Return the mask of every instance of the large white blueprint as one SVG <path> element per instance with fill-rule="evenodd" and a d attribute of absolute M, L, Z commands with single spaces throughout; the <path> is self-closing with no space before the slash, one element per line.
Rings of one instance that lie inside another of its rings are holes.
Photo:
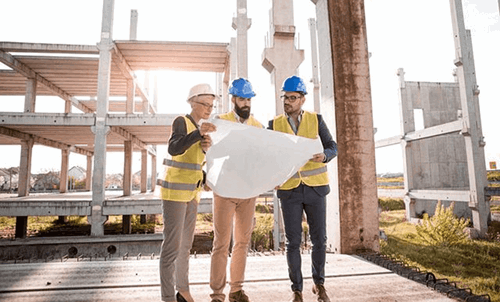
<path fill-rule="evenodd" d="M 207 183 L 215 193 L 223 197 L 240 198 L 248 198 L 255 197 L 282 184 L 293 175 L 315 154 L 323 152 L 323 148 L 320 139 L 311 139 L 265 129 L 261 129 L 251 126 L 219 119 L 214 119 L 209 121 L 217 126 L 217 131 L 210 134 L 213 144 L 206 154 L 207 168 Z"/>

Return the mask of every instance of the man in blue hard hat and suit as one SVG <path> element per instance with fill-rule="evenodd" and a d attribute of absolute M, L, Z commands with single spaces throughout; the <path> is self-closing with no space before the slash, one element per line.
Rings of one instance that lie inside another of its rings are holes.
<path fill-rule="evenodd" d="M 284 113 L 269 121 L 269 129 L 313 139 L 320 138 L 324 149 L 322 153 L 316 154 L 294 175 L 278 188 L 277 195 L 280 200 L 287 242 L 286 251 L 289 275 L 292 285 L 292 302 L 303 302 L 303 279 L 301 269 L 301 258 L 300 249 L 302 237 L 302 216 L 305 211 L 312 247 L 311 261 L 312 265 L 312 275 L 314 284 L 312 290 L 319 302 L 331 302 L 324 287 L 325 277 L 326 247 L 326 196 L 330 191 L 326 164 L 337 155 L 337 144 L 333 139 L 321 115 L 316 113 L 302 110 L 307 92 L 304 82 L 300 77 L 290 76 L 283 83 L 281 99 L 284 105 Z"/>
<path fill-rule="evenodd" d="M 226 284 L 226 270 L 229 250 L 229 246 L 231 241 L 231 230 L 234 222 L 234 244 L 231 257 L 229 287 L 230 285 L 229 302 L 250 302 L 249 298 L 243 290 L 243 285 L 246 262 L 251 237 L 254 225 L 254 218 L 256 197 L 246 199 L 230 198 L 220 196 L 214 193 L 213 213 L 214 231 L 214 240 L 211 258 L 210 285 L 212 292 L 210 295 L 212 302 L 221 302 L 225 301 L 225 295 L 223 291 Z M 242 78 L 238 78 L 232 82 L 229 92 L 234 107 L 232 111 L 216 116 L 219 118 L 237 123 L 241 123 L 260 128 L 265 127 L 250 114 L 251 106 L 251 98 L 256 95 L 250 82 L 246 79 Z"/>

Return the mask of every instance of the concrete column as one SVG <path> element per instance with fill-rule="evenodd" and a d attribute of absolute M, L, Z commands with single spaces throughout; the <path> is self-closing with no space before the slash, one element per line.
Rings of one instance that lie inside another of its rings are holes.
<path fill-rule="evenodd" d="M 124 144 L 124 165 L 123 186 L 123 192 L 124 196 L 130 196 L 132 191 L 132 164 L 133 150 L 133 146 L 132 141 L 125 141 Z"/>
<path fill-rule="evenodd" d="M 67 113 L 71 113 L 72 111 L 72 102 L 69 100 L 65 100 L 65 107 L 64 112 Z"/>
<path fill-rule="evenodd" d="M 248 30 L 251 25 L 251 19 L 247 18 L 247 0 L 237 0 L 237 17 L 233 19 L 232 27 L 237 31 L 237 78 L 243 77 L 248 79 Z"/>
<path fill-rule="evenodd" d="M 151 192 L 153 192 L 155 191 L 157 175 L 157 159 L 156 155 L 151 154 Z M 154 147 L 155 151 L 156 149 L 156 144 Z"/>
<path fill-rule="evenodd" d="M 132 79 L 128 79 L 127 82 L 127 87 L 126 110 L 126 114 L 130 114 L 134 113 L 135 109 L 135 96 L 136 84 L 134 80 Z M 131 10 L 130 23 L 130 28 L 129 39 L 132 40 L 136 40 L 137 38 L 138 11 L 136 10 Z"/>
<path fill-rule="evenodd" d="M 364 6 L 364 0 L 328 0 L 328 8 L 333 70 L 336 125 L 337 140 L 339 153 L 337 158 L 338 164 L 339 197 L 340 201 L 340 253 L 351 254 L 364 250 L 379 251 L 378 205 L 375 164 L 375 148 L 374 137 L 368 51 Z"/>
<path fill-rule="evenodd" d="M 68 182 L 68 175 L 69 155 L 69 150 L 65 149 L 61 149 L 61 161 L 60 182 L 60 193 L 65 193 L 67 192 Z"/>
<path fill-rule="evenodd" d="M 29 194 L 31 173 L 32 151 L 34 143 L 33 138 L 28 140 L 22 140 L 21 145 L 21 156 L 19 173 L 18 186 L 18 196 L 21 197 L 28 196 Z"/>
<path fill-rule="evenodd" d="M 401 143 L 401 147 L 403 158 L 404 182 L 405 198 L 404 196 L 405 208 L 405 214 L 407 221 L 411 221 L 412 217 L 416 217 L 416 213 L 415 206 L 416 200 L 411 198 L 409 193 L 414 187 L 413 157 L 413 152 L 411 146 L 412 143 L 402 140 Z M 399 80 L 400 117 L 401 119 L 400 123 L 401 127 L 401 136 L 403 137 L 408 133 L 415 131 L 415 127 L 413 107 L 411 103 L 405 100 L 405 81 L 403 68 L 399 68 L 397 72 Z"/>
<path fill-rule="evenodd" d="M 146 193 L 147 189 L 148 169 L 147 161 L 148 163 L 148 154 L 147 150 L 141 150 L 141 193 Z"/>
<path fill-rule="evenodd" d="M 236 44 L 237 44 L 236 38 L 231 38 L 229 46 L 228 45 L 230 56 L 230 82 L 237 78 L 237 66 L 238 62 L 237 53 L 237 48 Z M 223 112 L 227 112 L 231 110 L 232 110 L 232 102 L 230 101 L 228 91 L 229 87 L 226 87 L 228 88 L 224 90 L 223 94 Z"/>
<path fill-rule="evenodd" d="M 128 196 L 132 195 L 132 164 L 133 146 L 132 141 L 124 141 L 124 162 L 123 185 L 123 195 Z M 123 234 L 131 234 L 131 215 L 123 215 L 122 230 Z"/>
<path fill-rule="evenodd" d="M 465 29 L 463 10 L 461 0 L 450 0 L 451 12 L 455 46 L 456 56 L 455 64 L 457 68 L 457 77 L 459 82 L 462 112 L 464 123 L 464 128 L 462 131 L 465 141 L 468 167 L 470 197 L 469 206 L 472 211 L 472 219 L 474 227 L 478 232 L 480 237 L 484 238 L 488 228 L 488 218 L 490 214 L 490 209 L 489 202 L 485 200 L 484 189 L 487 185 L 484 149 L 485 144 L 482 132 L 478 95 L 479 91 L 476 80 L 473 50 L 470 31 Z"/>
<path fill-rule="evenodd" d="M 282 84 L 286 78 L 296 74 L 299 66 L 304 59 L 304 51 L 296 49 L 294 40 L 295 32 L 295 28 L 293 20 L 293 0 L 273 0 L 272 3 L 271 23 L 270 27 L 271 45 L 264 50 L 262 66 L 271 74 L 272 82 L 275 87 L 276 114 L 283 114 L 283 105 L 280 99 Z"/>
<path fill-rule="evenodd" d="M 316 4 L 316 25 L 318 40 L 318 60 L 320 76 L 320 111 L 334 139 L 337 140 L 337 133 L 335 113 L 335 105 L 333 87 L 333 65 L 332 60 L 330 30 L 328 17 L 327 0 L 311 1 Z M 340 206 L 339 195 L 338 172 L 338 161 L 334 159 L 327 165 L 331 191 L 327 196 L 327 247 L 330 252 L 340 253 L 341 236 L 340 227 Z"/>
<path fill-rule="evenodd" d="M 134 80 L 128 78 L 127 82 L 127 86 L 126 105 L 126 113 L 129 114 L 133 114 L 135 110 L 135 96 L 136 84 Z"/>
<path fill-rule="evenodd" d="M 142 111 L 144 115 L 149 114 L 149 101 L 148 99 L 150 94 L 149 84 L 150 80 L 150 72 L 148 71 L 145 72 L 144 86 L 144 90 L 146 94 L 148 97 L 146 98 L 142 98 Z"/>
<path fill-rule="evenodd" d="M 130 40 L 137 40 L 137 36 L 138 20 L 138 11 L 136 10 L 131 10 L 130 25 Z"/>
<path fill-rule="evenodd" d="M 90 191 L 92 188 L 92 156 L 87 156 L 87 160 L 86 177 L 86 191 Z"/>
<path fill-rule="evenodd" d="M 311 52 L 312 72 L 313 78 L 312 76 L 312 81 L 314 85 L 313 98 L 314 96 L 314 111 L 320 114 L 320 90 L 318 64 L 318 53 L 317 44 L 316 27 L 316 23 L 315 19 L 310 18 L 309 20 L 309 25 L 311 41 Z"/>
<path fill-rule="evenodd" d="M 25 105 L 24 112 L 30 113 L 34 113 L 35 111 L 36 100 L 37 86 L 37 80 L 34 78 L 27 78 L 26 81 Z"/>
<path fill-rule="evenodd" d="M 102 209 L 105 198 L 106 156 L 107 135 L 111 129 L 106 124 L 106 118 L 108 113 L 111 64 L 111 50 L 113 46 L 112 36 L 114 4 L 114 0 L 103 0 L 103 13 L 101 35 L 101 39 L 98 45 L 99 51 L 98 84 L 98 89 L 96 119 L 96 124 L 91 128 L 95 135 L 94 153 L 92 203 L 91 228 L 91 236 L 104 236 L 104 224 L 106 217 L 103 213 Z"/>
<path fill-rule="evenodd" d="M 28 196 L 29 194 L 31 172 L 32 150 L 34 142 L 32 138 L 29 140 L 23 140 L 21 148 L 21 156 L 19 173 L 18 184 L 18 196 L 21 197 Z M 16 223 L 15 238 L 26 238 L 27 232 L 28 216 L 17 216 L 16 219 Z"/>

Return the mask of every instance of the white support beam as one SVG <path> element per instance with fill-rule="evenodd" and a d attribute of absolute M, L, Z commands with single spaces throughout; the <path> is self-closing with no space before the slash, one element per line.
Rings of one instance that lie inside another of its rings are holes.
<path fill-rule="evenodd" d="M 470 198 L 470 191 L 448 190 L 411 190 L 408 194 L 410 198 L 415 199 L 439 200 L 444 200 L 464 202 L 469 202 Z"/>
<path fill-rule="evenodd" d="M 0 135 L 8 136 L 16 138 L 22 140 L 28 140 L 32 138 L 34 141 L 34 143 L 42 145 L 59 149 L 68 149 L 73 152 L 87 156 L 92 156 L 93 154 L 92 152 L 78 147 L 69 145 L 59 142 L 47 139 L 37 136 L 18 131 L 19 130 L 10 129 L 6 127 L 0 127 Z"/>
<path fill-rule="evenodd" d="M 94 45 L 85 45 L 63 44 L 32 43 L 14 42 L 0 42 L 0 49 L 7 52 L 23 52 L 36 53 L 40 52 L 45 53 L 60 53 L 83 54 L 93 54 L 98 55 L 99 53 L 98 48 Z"/>
<path fill-rule="evenodd" d="M 409 141 L 418 140 L 446 134 L 462 131 L 464 130 L 463 125 L 464 127 L 464 120 L 459 120 L 451 122 L 444 124 L 435 126 L 412 132 L 405 135 L 404 140 Z"/>
<path fill-rule="evenodd" d="M 0 113 L 0 126 L 15 125 L 32 126 L 43 125 L 66 126 L 93 126 L 95 123 L 95 114 L 75 114 L 53 113 L 14 113 L 10 112 L 8 113 Z"/>
<path fill-rule="evenodd" d="M 380 148 L 389 146 L 399 144 L 401 143 L 402 137 L 400 136 L 394 136 L 392 137 L 391 137 L 379 140 L 375 142 L 375 148 Z"/>
<path fill-rule="evenodd" d="M 160 125 L 168 126 L 172 125 L 173 121 L 177 116 L 174 114 L 164 114 L 146 115 L 138 114 L 130 116 L 119 115 L 113 114 L 109 114 L 107 120 L 107 125 L 110 126 L 162 126 Z"/>

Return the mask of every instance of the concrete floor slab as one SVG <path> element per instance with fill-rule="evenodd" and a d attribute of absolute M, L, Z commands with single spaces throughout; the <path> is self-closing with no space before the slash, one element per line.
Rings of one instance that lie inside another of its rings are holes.
<path fill-rule="evenodd" d="M 59 301 L 160 301 L 160 293 L 158 267 L 158 259 L 138 259 L 122 260 L 117 259 L 108 261 L 78 261 L 71 259 L 65 262 L 55 261 L 49 262 L 11 264 L 0 264 L 0 301 L 28 301 L 32 302 Z M 424 285 L 400 276 L 386 269 L 357 256 L 327 254 L 326 287 L 333 301 L 442 301 L 456 301 Z M 248 258 L 244 289 L 254 302 L 265 301 L 287 301 L 291 298 L 290 284 L 287 273 L 286 259 L 284 255 L 261 255 L 255 254 Z M 190 271 L 191 292 L 196 301 L 210 301 L 209 273 L 210 258 L 207 254 L 191 258 Z M 311 291 L 312 283 L 310 268 L 310 255 L 304 253 L 302 270 L 305 278 L 304 289 L 304 301 L 317 301 Z"/>

